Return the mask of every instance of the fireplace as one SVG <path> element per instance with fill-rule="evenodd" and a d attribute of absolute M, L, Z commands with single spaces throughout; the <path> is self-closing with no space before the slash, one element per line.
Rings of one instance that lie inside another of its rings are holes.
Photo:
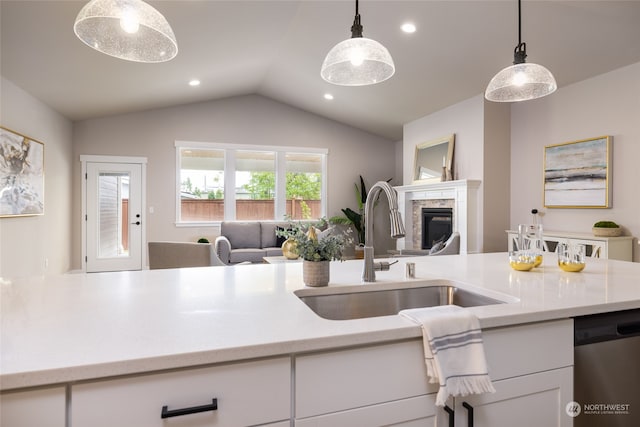
<path fill-rule="evenodd" d="M 398 193 L 398 203 L 404 215 L 406 233 L 404 238 L 397 239 L 396 250 L 422 250 L 422 208 L 452 208 L 452 232 L 458 232 L 460 236 L 460 254 L 481 253 L 482 243 L 482 228 L 479 222 L 481 218 L 479 214 L 479 188 L 482 182 L 475 180 L 458 180 L 433 183 L 419 183 L 396 187 L 395 188 Z"/>
<path fill-rule="evenodd" d="M 421 226 L 422 230 L 421 249 L 430 249 L 436 241 L 445 240 L 451 236 L 453 230 L 452 223 L 453 209 L 449 208 L 422 208 L 421 211 Z"/>

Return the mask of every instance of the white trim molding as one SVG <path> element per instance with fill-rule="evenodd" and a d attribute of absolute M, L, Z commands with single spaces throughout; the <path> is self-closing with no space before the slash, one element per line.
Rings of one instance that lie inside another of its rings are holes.
<path fill-rule="evenodd" d="M 398 203 L 403 215 L 406 232 L 405 238 L 397 239 L 397 249 L 421 249 L 413 247 L 413 202 L 423 200 L 453 200 L 453 231 L 460 233 L 460 254 L 481 252 L 482 235 L 481 224 L 479 220 L 479 188 L 482 181 L 476 180 L 457 180 L 434 183 L 428 183 L 407 185 L 394 187 L 398 194 Z"/>

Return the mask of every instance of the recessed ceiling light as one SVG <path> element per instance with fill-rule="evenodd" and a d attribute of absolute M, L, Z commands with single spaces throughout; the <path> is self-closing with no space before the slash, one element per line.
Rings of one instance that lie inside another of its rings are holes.
<path fill-rule="evenodd" d="M 198 86 L 199 86 L 201 82 L 199 81 L 201 80 L 194 79 L 190 81 L 189 80 L 189 85 L 193 87 Z"/>
<path fill-rule="evenodd" d="M 334 98 L 334 96 L 333 95 L 329 93 L 325 93 L 324 95 L 324 99 L 329 100 L 333 100 Z"/>
<path fill-rule="evenodd" d="M 416 30 L 416 26 L 412 23 L 407 22 L 407 23 L 402 24 L 401 28 L 403 32 L 408 33 L 414 33 Z"/>

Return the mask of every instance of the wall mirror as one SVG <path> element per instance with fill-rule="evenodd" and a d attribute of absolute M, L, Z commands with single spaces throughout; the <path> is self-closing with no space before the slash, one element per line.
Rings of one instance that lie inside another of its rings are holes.
<path fill-rule="evenodd" d="M 438 182 L 442 181 L 443 166 L 447 168 L 451 176 L 453 176 L 453 161 L 455 133 L 447 136 L 443 137 L 416 145 L 414 160 L 414 182 L 418 182 L 422 183 L 429 182 Z"/>

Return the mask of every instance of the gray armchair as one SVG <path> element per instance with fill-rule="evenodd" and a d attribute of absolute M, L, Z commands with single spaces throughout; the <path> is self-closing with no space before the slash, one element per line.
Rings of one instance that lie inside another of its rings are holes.
<path fill-rule="evenodd" d="M 437 248 L 428 254 L 430 256 L 445 255 L 456 255 L 460 253 L 460 236 L 458 232 L 454 232 L 443 244 L 442 248 Z"/>

